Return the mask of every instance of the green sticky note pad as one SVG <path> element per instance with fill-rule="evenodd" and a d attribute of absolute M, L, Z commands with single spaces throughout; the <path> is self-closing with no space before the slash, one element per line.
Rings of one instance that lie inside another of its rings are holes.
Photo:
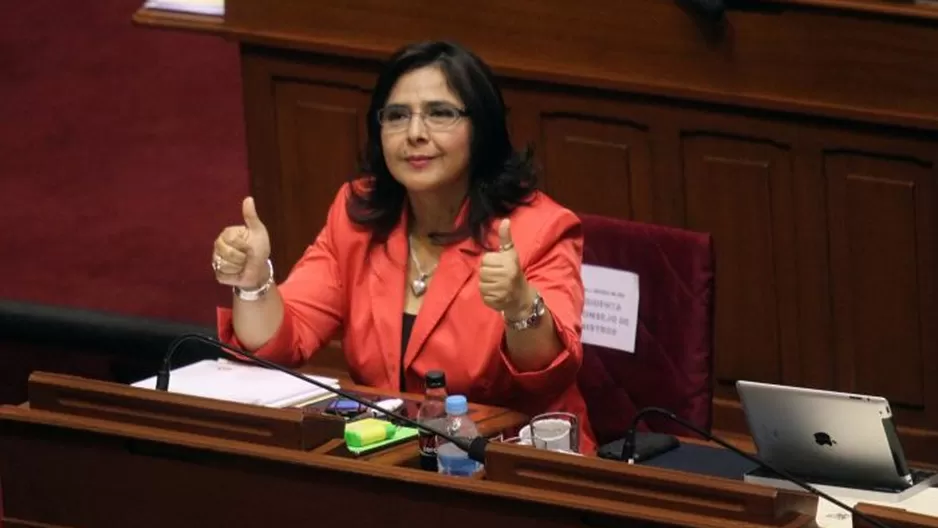
<path fill-rule="evenodd" d="M 359 421 L 346 423 L 346 445 L 348 450 L 355 455 L 360 455 L 411 439 L 418 435 L 418 430 L 415 428 L 398 426 L 394 428 L 393 434 L 390 434 L 387 438 L 361 446 L 355 444 L 359 443 L 353 440 L 353 435 L 349 434 L 348 427 L 354 427 Z M 365 419 L 369 421 L 376 419 Z"/>

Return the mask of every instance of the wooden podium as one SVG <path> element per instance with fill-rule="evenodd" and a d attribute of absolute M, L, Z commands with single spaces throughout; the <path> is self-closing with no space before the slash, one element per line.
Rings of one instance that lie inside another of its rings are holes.
<path fill-rule="evenodd" d="M 28 404 L 0 407 L 0 478 L 3 495 L 3 528 L 182 527 L 400 526 L 531 527 L 674 525 L 719 528 L 730 526 L 795 528 L 814 524 L 816 497 L 727 480 L 586 457 L 580 457 L 492 442 L 488 448 L 485 474 L 479 478 L 449 477 L 420 470 L 414 441 L 357 459 L 344 448 L 341 420 L 298 409 L 271 409 L 153 391 L 57 374 L 33 373 Z M 472 406 L 484 435 L 520 425 L 525 417 L 497 408 Z"/>

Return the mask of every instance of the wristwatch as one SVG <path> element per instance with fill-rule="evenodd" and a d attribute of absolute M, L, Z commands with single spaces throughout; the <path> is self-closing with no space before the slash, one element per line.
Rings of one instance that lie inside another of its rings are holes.
<path fill-rule="evenodd" d="M 524 318 L 517 320 L 512 320 L 505 318 L 505 322 L 509 329 L 518 331 L 527 329 L 537 327 L 546 311 L 546 307 L 542 298 L 539 293 L 535 293 L 530 314 Z"/>
<path fill-rule="evenodd" d="M 274 272 L 271 260 L 268 258 L 267 263 L 269 274 L 267 281 L 261 286 L 255 289 L 244 289 L 237 287 L 233 287 L 233 291 L 236 296 L 243 301 L 256 301 L 266 294 L 274 284 Z"/>

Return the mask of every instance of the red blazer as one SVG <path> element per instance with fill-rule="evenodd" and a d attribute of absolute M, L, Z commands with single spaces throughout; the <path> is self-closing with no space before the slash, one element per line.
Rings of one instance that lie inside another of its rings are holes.
<path fill-rule="evenodd" d="M 478 273 L 483 250 L 469 238 L 444 250 L 415 321 L 406 350 L 402 355 L 402 333 L 408 254 L 406 211 L 385 245 L 370 245 L 370 232 L 353 223 L 346 214 L 347 185 L 340 190 L 331 207 L 325 227 L 278 288 L 285 304 L 284 321 L 275 336 L 255 353 L 282 364 L 300 365 L 341 331 L 342 344 L 352 379 L 362 385 L 398 390 L 402 365 L 408 392 L 423 392 L 425 373 L 436 368 L 445 371 L 449 394 L 465 394 L 470 401 L 511 408 L 530 416 L 548 411 L 566 411 L 579 415 L 581 452 L 591 453 L 596 449 L 584 402 L 575 382 L 583 358 L 580 338 L 584 293 L 581 277 L 582 235 L 579 218 L 541 193 L 536 195 L 530 205 L 517 208 L 510 216 L 512 238 L 527 280 L 541 293 L 565 349 L 548 367 L 536 372 L 518 372 L 505 352 L 503 316 L 483 303 L 478 284 Z M 218 309 L 220 338 L 236 345 L 229 309 Z M 489 241 L 490 247 L 498 247 L 497 221 L 493 222 Z"/>

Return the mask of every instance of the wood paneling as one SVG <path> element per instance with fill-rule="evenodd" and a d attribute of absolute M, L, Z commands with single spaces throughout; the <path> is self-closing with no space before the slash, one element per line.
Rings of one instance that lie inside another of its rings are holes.
<path fill-rule="evenodd" d="M 784 146 L 742 138 L 722 137 L 705 133 L 697 133 L 683 137 L 684 172 L 687 227 L 713 234 L 717 254 L 716 303 L 718 307 L 716 326 L 716 342 L 720 352 L 715 359 L 715 372 L 719 395 L 731 390 L 735 381 L 742 379 L 781 382 L 784 377 L 782 358 L 784 351 L 782 336 L 782 311 L 790 311 L 793 302 L 791 292 L 781 289 L 788 278 L 780 278 L 775 262 L 792 254 L 791 152 Z"/>
<path fill-rule="evenodd" d="M 711 231 L 717 256 L 715 428 L 745 431 L 733 383 L 743 379 L 879 394 L 891 399 L 911 458 L 938 460 L 929 448 L 938 431 L 938 358 L 938 247 L 938 173 L 938 18 L 924 6 L 826 0 L 773 0 L 734 4 L 720 24 L 708 25 L 672 2 L 524 0 L 509 3 L 484 0 L 453 25 L 449 16 L 465 7 L 454 0 L 415 3 L 396 0 L 309 2 L 230 0 L 223 25 L 226 36 L 241 41 L 250 172 L 262 217 L 271 229 L 277 263 L 291 262 L 314 236 L 339 183 L 352 171 L 363 140 L 363 113 L 380 59 L 410 40 L 439 37 L 457 39 L 481 55 L 501 77 L 510 111 L 509 123 L 516 145 L 534 144 L 545 188 L 554 198 L 575 210 Z"/>
<path fill-rule="evenodd" d="M 480 0 L 468 11 L 460 0 L 353 0 L 313 2 L 240 0 L 226 4 L 225 34 L 243 41 L 349 57 L 382 59 L 405 42 L 436 38 L 456 40 L 474 49 L 501 73 L 512 78 L 689 99 L 715 104 L 742 104 L 760 108 L 935 128 L 938 124 L 938 68 L 934 52 L 938 47 L 938 23 L 930 6 L 915 6 L 906 18 L 898 17 L 904 6 L 883 0 L 880 10 L 832 7 L 825 0 L 763 0 L 738 3 L 721 25 L 705 26 L 673 1 L 545 0 Z M 452 23 L 452 13 L 460 13 L 459 24 Z"/>
<path fill-rule="evenodd" d="M 564 197 L 564 204 L 574 210 L 632 219 L 650 217 L 650 185 L 651 165 L 649 143 L 646 130 L 636 124 L 600 118 L 596 116 L 545 114 L 541 116 L 541 134 L 540 149 L 545 160 L 543 171 L 544 189 L 553 196 Z"/>
<path fill-rule="evenodd" d="M 938 388 L 926 382 L 938 375 L 934 326 L 937 321 L 935 276 L 938 260 L 934 241 L 938 233 L 934 138 L 914 131 L 841 125 L 809 116 L 755 115 L 742 109 L 711 109 L 623 94 L 601 94 L 571 87 L 561 92 L 504 79 L 515 144 L 533 144 L 542 172 L 542 186 L 558 201 L 577 211 L 670 224 L 713 233 L 717 256 L 715 429 L 746 431 L 734 387 L 736 380 L 746 379 L 878 394 L 891 398 L 915 458 L 934 459 L 922 447 L 938 425 Z M 276 146 L 276 155 L 259 158 L 271 173 L 259 182 L 264 210 L 276 215 L 275 256 L 291 263 L 316 235 L 337 188 L 354 171 L 364 140 L 364 115 L 374 71 L 370 64 L 342 66 L 317 55 L 289 55 L 252 48 L 245 54 L 267 99 L 259 104 L 273 116 L 255 116 L 254 128 L 267 125 L 274 135 L 260 140 Z"/>
<path fill-rule="evenodd" d="M 897 410 L 903 410 L 913 422 L 922 423 L 926 415 L 936 416 L 934 387 L 936 344 L 932 327 L 935 323 L 934 290 L 936 221 L 934 168 L 930 160 L 897 158 L 875 153 L 834 152 L 825 152 L 824 165 L 829 201 L 832 292 L 835 309 L 837 384 L 842 389 L 884 395 Z"/>
<path fill-rule="evenodd" d="M 273 84 L 277 115 L 278 142 L 282 167 L 279 197 L 276 202 L 283 210 L 281 214 L 292 220 L 281 226 L 280 234 L 286 249 L 280 262 L 296 262 L 303 250 L 315 237 L 324 224 L 325 214 L 335 197 L 335 191 L 358 170 L 363 145 L 365 141 L 365 119 L 368 103 L 367 95 L 353 87 L 283 81 Z"/>
<path fill-rule="evenodd" d="M 257 201 L 258 213 L 270 232 L 272 243 L 272 255 L 278 279 L 282 280 L 290 268 L 324 224 L 328 209 L 340 185 L 358 169 L 365 132 L 365 116 L 374 75 L 371 69 L 364 67 L 353 69 L 325 60 L 312 62 L 296 57 L 291 60 L 272 59 L 267 50 L 244 47 L 242 53 L 244 98 L 254 103 L 244 106 L 252 193 Z"/>

